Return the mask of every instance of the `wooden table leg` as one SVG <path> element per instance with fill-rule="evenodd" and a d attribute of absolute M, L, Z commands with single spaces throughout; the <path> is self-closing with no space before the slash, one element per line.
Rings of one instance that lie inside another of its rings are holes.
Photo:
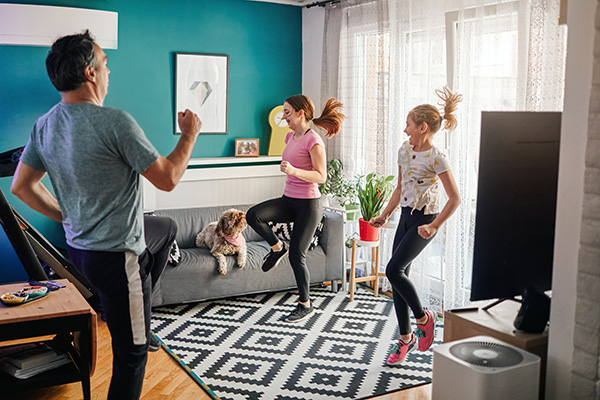
<path fill-rule="evenodd" d="M 81 376 L 83 395 L 84 400 L 91 400 L 91 384 L 90 382 L 91 368 L 93 364 L 93 353 L 92 342 L 93 344 L 92 329 L 96 327 L 92 322 L 92 318 L 96 318 L 90 314 L 90 319 L 86 327 L 81 331 L 80 338 L 80 364 L 79 368 Z"/>
<path fill-rule="evenodd" d="M 356 239 L 353 239 L 352 244 L 352 256 L 351 263 L 350 284 L 350 302 L 354 301 L 355 279 L 355 267 L 356 245 Z"/>
<path fill-rule="evenodd" d="M 375 276 L 374 291 L 376 297 L 378 296 L 379 290 L 379 262 L 380 246 L 377 246 L 374 250 L 376 254 L 375 257 L 374 269 L 373 274 Z"/>

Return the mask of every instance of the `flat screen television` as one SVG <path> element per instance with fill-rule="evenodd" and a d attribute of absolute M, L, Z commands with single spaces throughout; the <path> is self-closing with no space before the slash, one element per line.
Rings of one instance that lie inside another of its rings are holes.
<path fill-rule="evenodd" d="M 481 136 L 471 289 L 471 300 L 510 299 L 530 293 L 541 293 L 551 289 L 554 243 L 561 120 L 561 114 L 557 112 L 482 112 Z"/>

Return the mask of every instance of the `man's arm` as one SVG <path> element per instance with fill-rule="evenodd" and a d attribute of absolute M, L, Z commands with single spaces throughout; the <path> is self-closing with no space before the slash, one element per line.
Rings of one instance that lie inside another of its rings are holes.
<path fill-rule="evenodd" d="M 56 199 L 44 185 L 41 181 L 46 173 L 30 167 L 22 162 L 18 163 L 11 186 L 11 192 L 33 209 L 54 220 L 62 223 L 62 214 L 58 203 Z"/>
<path fill-rule="evenodd" d="M 194 146 L 202 124 L 198 116 L 190 110 L 178 113 L 178 122 L 182 132 L 181 137 L 173 151 L 166 157 L 159 156 L 158 158 L 142 175 L 152 183 L 157 189 L 165 191 L 172 191 L 178 183 L 187 168 L 191 155 Z"/>

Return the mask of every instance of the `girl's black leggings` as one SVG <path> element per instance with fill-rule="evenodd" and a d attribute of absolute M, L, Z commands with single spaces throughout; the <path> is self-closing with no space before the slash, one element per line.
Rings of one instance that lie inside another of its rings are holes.
<path fill-rule="evenodd" d="M 316 229 L 323 216 L 323 211 L 320 198 L 308 199 L 299 199 L 284 196 L 280 198 L 268 200 L 251 207 L 246 214 L 246 219 L 249 225 L 272 246 L 280 242 L 268 222 L 277 223 L 290 222 L 294 223 L 289 249 L 289 258 L 295 277 L 298 286 L 300 302 L 309 302 L 309 294 L 310 275 L 306 263 L 306 255 Z"/>
<path fill-rule="evenodd" d="M 411 263 L 431 241 L 435 235 L 428 239 L 422 238 L 417 231 L 417 227 L 430 223 L 436 218 L 437 214 L 425 215 L 423 211 L 415 210 L 411 213 L 411 207 L 402 207 L 401 216 L 394 240 L 392 256 L 386 267 L 386 275 L 392 286 L 395 309 L 401 335 L 406 335 L 411 333 L 409 310 L 412 310 L 414 316 L 418 319 L 425 315 L 422 305 L 415 287 L 408 277 L 410 270 Z"/>

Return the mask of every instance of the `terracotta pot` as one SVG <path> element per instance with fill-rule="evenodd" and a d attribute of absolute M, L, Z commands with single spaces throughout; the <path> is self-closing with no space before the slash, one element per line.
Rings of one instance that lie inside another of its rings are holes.
<path fill-rule="evenodd" d="M 370 226 L 368 221 L 366 221 L 361 217 L 359 220 L 359 229 L 360 239 L 364 241 L 379 241 L 379 228 L 377 228 Z"/>

